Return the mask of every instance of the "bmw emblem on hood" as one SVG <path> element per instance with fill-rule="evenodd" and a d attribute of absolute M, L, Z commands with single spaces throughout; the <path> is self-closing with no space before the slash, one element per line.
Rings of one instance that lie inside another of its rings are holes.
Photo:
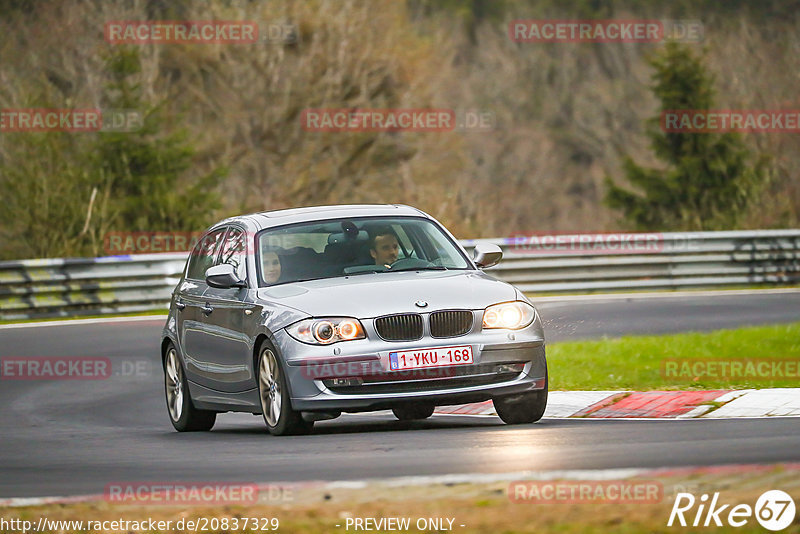
<path fill-rule="evenodd" d="M 428 304 L 426 301 L 422 300 L 419 300 L 415 302 L 415 304 L 417 307 L 424 308 L 428 306 Z"/>

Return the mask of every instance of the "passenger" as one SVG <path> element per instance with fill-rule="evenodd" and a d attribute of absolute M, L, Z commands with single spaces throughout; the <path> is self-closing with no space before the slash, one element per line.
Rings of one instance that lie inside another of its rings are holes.
<path fill-rule="evenodd" d="M 262 252 L 261 258 L 262 268 L 262 275 L 265 283 L 269 285 L 277 283 L 281 275 L 281 267 L 280 258 L 275 250 L 267 250 Z"/>
<path fill-rule="evenodd" d="M 376 265 L 382 265 L 388 268 L 398 259 L 399 251 L 399 242 L 394 232 L 389 226 L 378 228 L 371 232 L 370 241 L 370 254 Z"/>

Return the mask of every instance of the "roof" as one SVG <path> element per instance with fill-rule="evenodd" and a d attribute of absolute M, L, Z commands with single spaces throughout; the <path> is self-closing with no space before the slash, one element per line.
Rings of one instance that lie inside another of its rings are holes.
<path fill-rule="evenodd" d="M 332 205 L 305 207 L 245 214 L 227 218 L 212 225 L 209 230 L 234 222 L 237 222 L 255 231 L 276 226 L 319 220 L 361 217 L 382 216 L 413 216 L 430 218 L 430 216 L 418 209 L 410 206 L 397 204 L 369 205 Z"/>
<path fill-rule="evenodd" d="M 323 206 L 304 207 L 256 213 L 246 217 L 256 220 L 262 228 L 315 220 L 373 216 L 420 216 L 429 217 L 423 211 L 404 205 L 327 205 Z"/>

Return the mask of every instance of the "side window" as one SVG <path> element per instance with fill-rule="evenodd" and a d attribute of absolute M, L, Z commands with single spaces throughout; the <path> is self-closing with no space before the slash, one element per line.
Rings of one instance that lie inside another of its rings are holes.
<path fill-rule="evenodd" d="M 245 234 L 240 228 L 231 228 L 224 240 L 222 247 L 222 251 L 219 264 L 229 264 L 233 266 L 237 276 L 241 280 L 247 280 L 246 265 L 246 249 Z"/>
<path fill-rule="evenodd" d="M 196 246 L 193 250 L 189 259 L 186 278 L 201 280 L 205 280 L 205 273 L 208 268 L 214 265 L 215 258 L 224 234 L 224 228 L 213 232 L 204 237 Z"/>

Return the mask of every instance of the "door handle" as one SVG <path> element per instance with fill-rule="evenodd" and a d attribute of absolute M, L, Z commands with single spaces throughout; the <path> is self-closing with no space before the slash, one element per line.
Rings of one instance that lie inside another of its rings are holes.
<path fill-rule="evenodd" d="M 186 305 L 185 303 L 179 300 L 178 299 L 175 303 L 175 305 L 178 310 L 182 310 L 185 309 Z"/>
<path fill-rule="evenodd" d="M 202 308 L 201 306 L 201 310 L 205 315 L 209 315 L 213 312 L 213 308 L 210 304 L 206 303 Z"/>

